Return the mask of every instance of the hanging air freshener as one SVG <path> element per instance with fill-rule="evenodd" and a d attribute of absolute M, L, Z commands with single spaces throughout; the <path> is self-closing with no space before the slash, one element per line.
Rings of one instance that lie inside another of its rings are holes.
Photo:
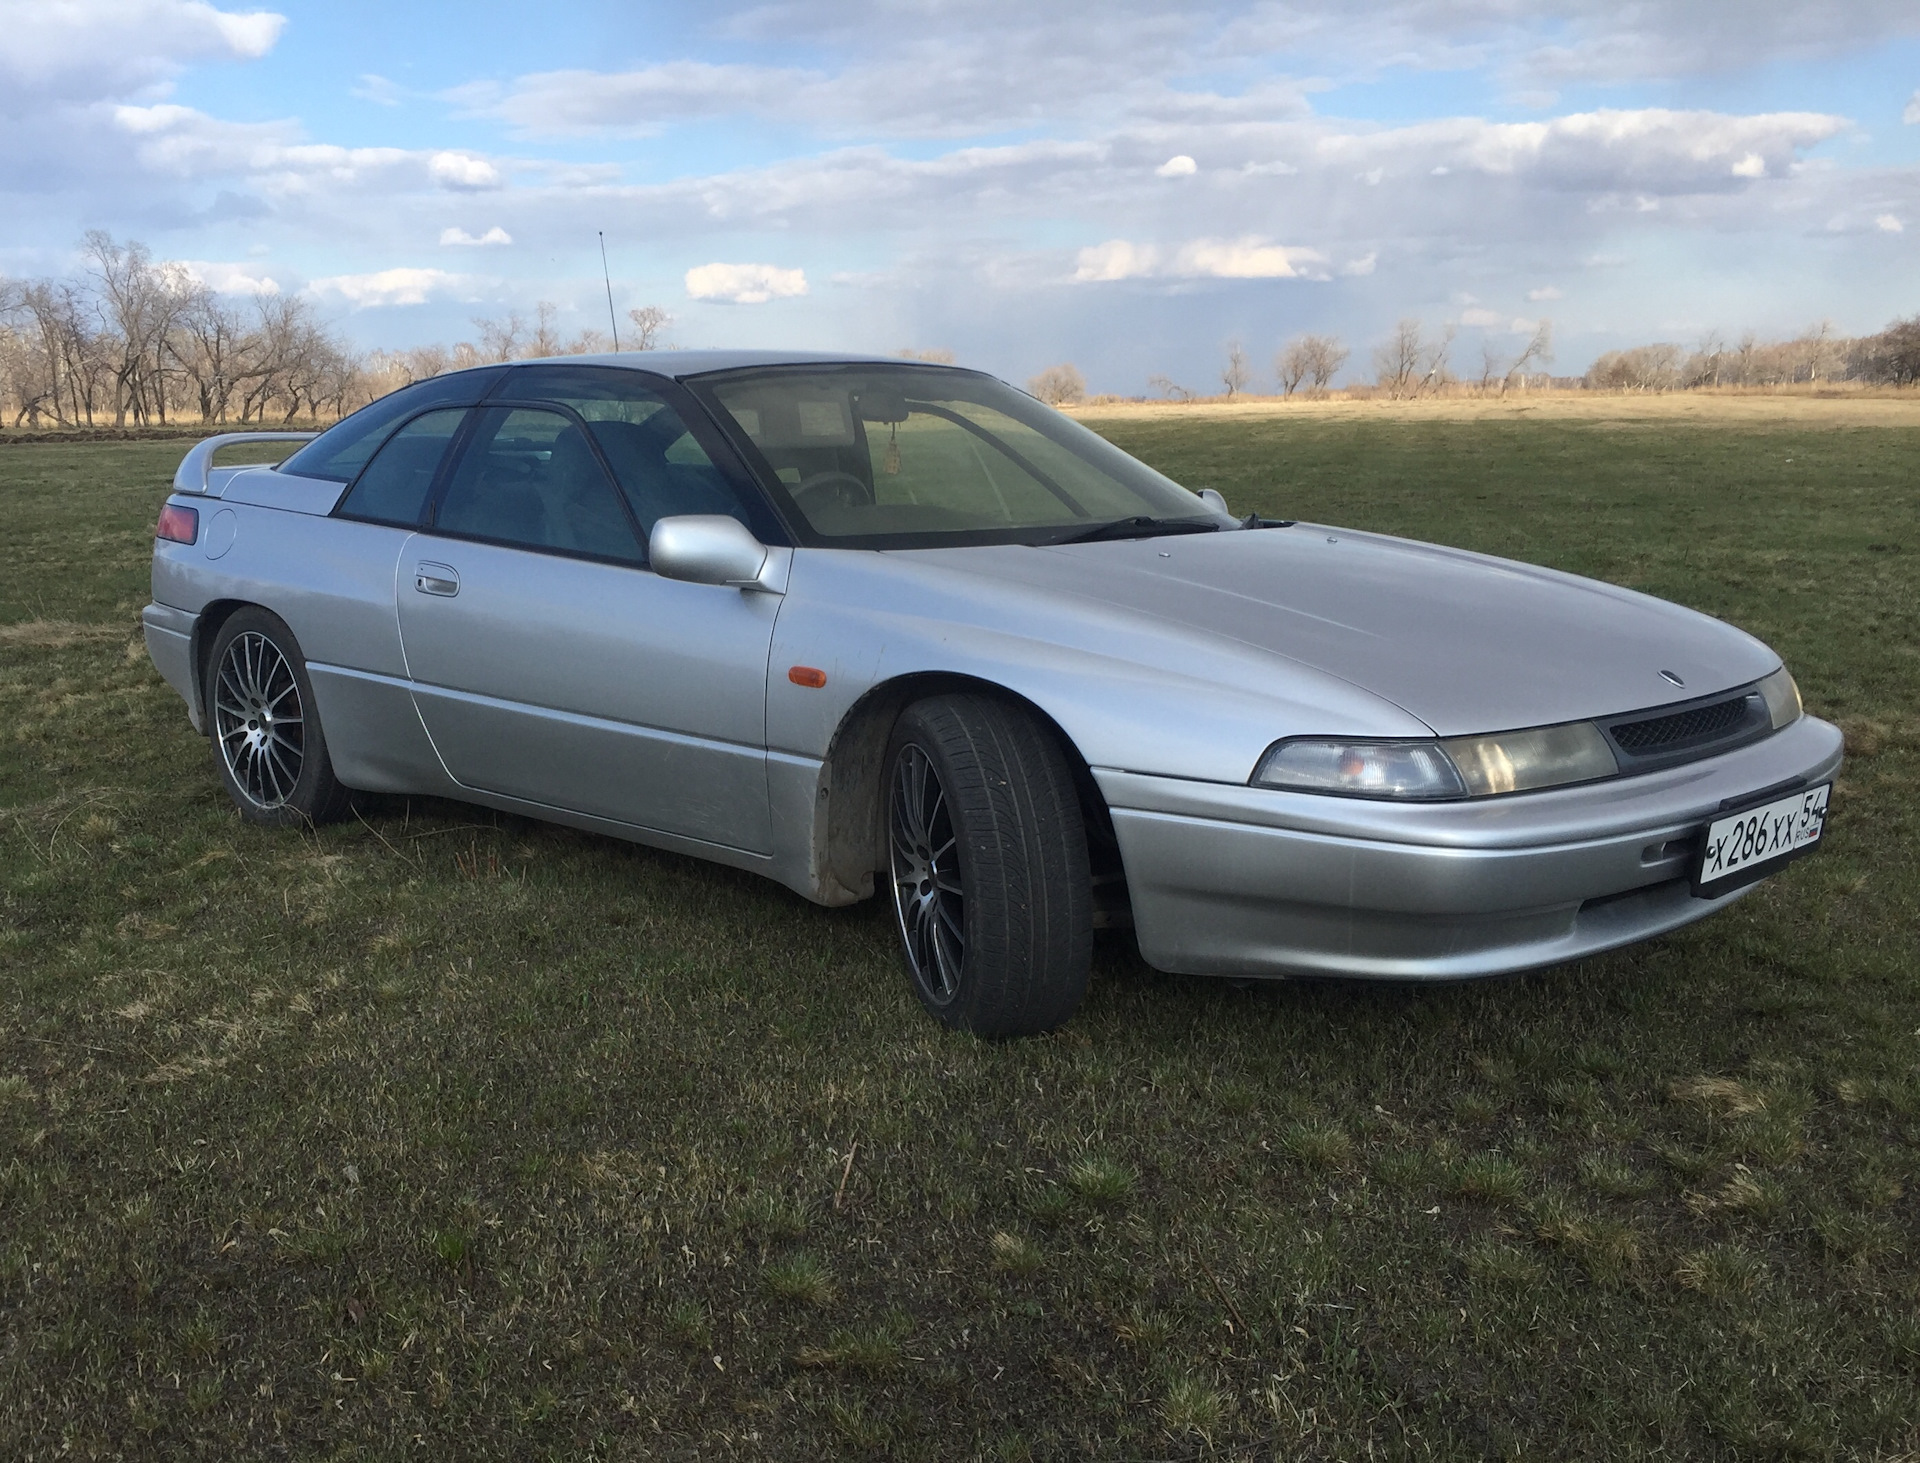
<path fill-rule="evenodd" d="M 901 457 L 897 442 L 897 423 L 890 424 L 889 441 L 882 460 L 882 471 L 888 475 L 898 475 L 901 468 Z"/>

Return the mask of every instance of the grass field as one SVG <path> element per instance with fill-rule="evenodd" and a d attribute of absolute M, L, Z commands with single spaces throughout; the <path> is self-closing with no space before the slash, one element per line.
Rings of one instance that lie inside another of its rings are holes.
<path fill-rule="evenodd" d="M 177 444 L 0 447 L 8 567 L 0 575 L 0 1457 L 402 1458 L 982 1457 L 1920 1457 L 1920 426 L 1841 424 L 1803 411 L 1786 421 L 1138 412 L 1089 417 L 1128 449 L 1239 507 L 1433 538 L 1610 578 L 1726 616 L 1772 642 L 1851 745 L 1827 848 L 1716 920 L 1641 948 L 1506 983 L 1439 989 L 1286 985 L 1249 989 L 1152 973 L 1120 939 L 1103 946 L 1084 1013 L 1056 1037 L 997 1047 L 942 1033 L 914 1004 L 878 906 L 826 912 L 746 875 L 446 803 L 386 801 L 306 837 L 245 827 L 135 637 L 153 517 Z"/>

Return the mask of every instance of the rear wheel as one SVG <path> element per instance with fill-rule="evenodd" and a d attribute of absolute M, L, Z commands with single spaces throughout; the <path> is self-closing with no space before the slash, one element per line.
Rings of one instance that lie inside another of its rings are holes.
<path fill-rule="evenodd" d="M 205 697 L 216 760 L 224 784 L 245 819 L 265 826 L 289 826 L 327 821 L 345 812 L 348 794 L 334 776 L 304 660 L 293 634 L 283 622 L 265 610 L 250 607 L 235 612 L 218 631 L 208 661 Z"/>
<path fill-rule="evenodd" d="M 908 707 L 896 724 L 885 763 L 890 883 L 903 950 L 916 993 L 929 1011 L 950 1026 L 987 1037 L 1011 1037 L 1050 1030 L 1070 1017 L 1084 996 L 1091 957 L 1093 910 L 1086 835 L 1070 768 L 1058 743 L 1032 716 L 1015 705 L 985 696 L 957 694 L 930 698 Z"/>

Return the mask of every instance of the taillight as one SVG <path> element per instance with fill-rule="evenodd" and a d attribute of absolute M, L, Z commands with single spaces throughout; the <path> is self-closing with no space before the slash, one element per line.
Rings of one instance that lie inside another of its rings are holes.
<path fill-rule="evenodd" d="M 190 507 L 168 503 L 161 508 L 156 528 L 156 538 L 189 545 L 197 541 L 199 510 Z"/>

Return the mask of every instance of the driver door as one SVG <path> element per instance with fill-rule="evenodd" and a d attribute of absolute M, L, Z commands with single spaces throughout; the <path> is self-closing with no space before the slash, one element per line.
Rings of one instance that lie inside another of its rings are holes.
<path fill-rule="evenodd" d="M 430 524 L 409 544 L 397 586 L 400 626 L 416 707 L 451 777 L 468 788 L 756 853 L 771 850 L 764 730 L 767 663 L 779 598 L 663 579 L 648 570 L 629 495 L 616 485 L 588 421 L 559 405 L 530 403 L 484 407 L 439 495 Z M 622 480 L 641 472 L 643 463 L 623 465 Z"/>

